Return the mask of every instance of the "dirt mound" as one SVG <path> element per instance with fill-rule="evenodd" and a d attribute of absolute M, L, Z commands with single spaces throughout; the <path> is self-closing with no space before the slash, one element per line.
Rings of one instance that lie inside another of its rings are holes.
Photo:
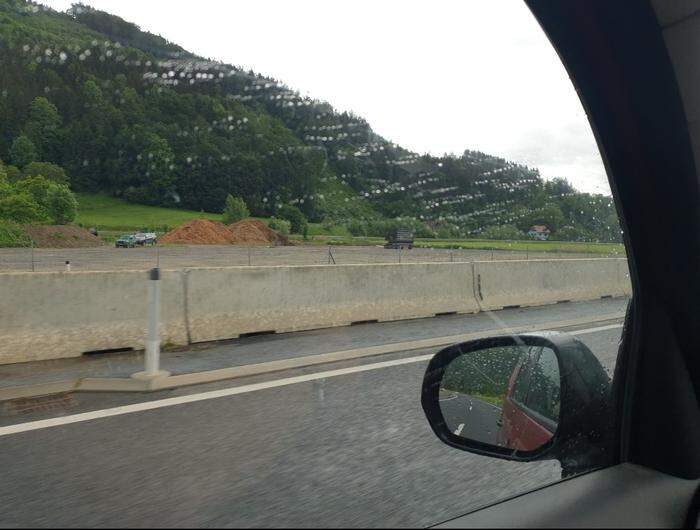
<path fill-rule="evenodd" d="M 229 228 L 225 225 L 221 223 L 203 219 L 197 219 L 189 222 L 167 233 L 159 239 L 159 243 L 176 244 L 205 245 L 220 245 L 231 244 L 233 241 L 233 236 Z"/>
<path fill-rule="evenodd" d="M 224 245 L 228 244 L 254 246 L 277 246 L 290 244 L 287 238 L 275 231 L 270 229 L 265 223 L 252 219 L 246 219 L 229 226 L 217 222 L 206 220 L 197 220 L 191 221 L 169 232 L 159 239 L 160 243 L 175 244 L 202 245 Z"/>
<path fill-rule="evenodd" d="M 97 247 L 104 245 L 102 240 L 85 229 L 77 226 L 65 225 L 29 225 L 24 227 L 24 230 L 33 241 L 35 247 L 42 248 L 74 248 Z"/>
<path fill-rule="evenodd" d="M 290 244 L 288 238 L 277 232 L 271 229 L 264 223 L 258 220 L 252 219 L 244 219 L 228 227 L 232 235 L 232 244 L 239 245 L 266 246 L 281 246 Z"/>

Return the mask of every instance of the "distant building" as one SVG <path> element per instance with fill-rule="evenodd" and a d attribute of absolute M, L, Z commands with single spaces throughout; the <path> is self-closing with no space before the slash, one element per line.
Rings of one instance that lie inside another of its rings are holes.
<path fill-rule="evenodd" d="M 528 236 L 533 239 L 541 240 L 543 241 L 548 239 L 551 233 L 547 226 L 543 225 L 533 225 L 528 232 Z"/>

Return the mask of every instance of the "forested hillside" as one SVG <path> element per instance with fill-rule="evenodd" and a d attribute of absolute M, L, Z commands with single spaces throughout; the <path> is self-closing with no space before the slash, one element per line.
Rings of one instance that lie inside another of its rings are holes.
<path fill-rule="evenodd" d="M 310 220 L 347 225 L 354 234 L 367 234 L 395 218 L 428 234 L 518 237 L 533 224 L 546 224 L 559 239 L 619 241 L 619 229 L 610 197 L 579 193 L 562 178 L 546 183 L 535 169 L 469 150 L 458 156 L 436 157 L 412 153 L 375 134 L 365 120 L 352 114 L 336 112 L 330 104 L 305 98 L 277 80 L 194 55 L 115 16 L 78 4 L 63 14 L 23 0 L 0 0 L 0 156 L 10 181 L 26 178 L 26 166 L 44 161 L 62 167 L 73 191 L 102 192 L 138 203 L 220 213 L 229 194 L 243 198 L 254 216 L 274 216 L 283 205 L 297 205 Z"/>

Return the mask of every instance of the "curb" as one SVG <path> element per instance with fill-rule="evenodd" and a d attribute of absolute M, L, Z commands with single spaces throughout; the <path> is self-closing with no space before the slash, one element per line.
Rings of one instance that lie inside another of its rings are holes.
<path fill-rule="evenodd" d="M 584 318 L 554 322 L 546 325 L 536 325 L 491 329 L 477 332 L 386 344 L 362 348 L 339 351 L 268 362 L 192 373 L 158 377 L 147 379 L 125 378 L 80 378 L 48 383 L 12 387 L 0 390 L 0 402 L 21 398 L 28 398 L 68 392 L 151 392 L 187 386 L 260 375 L 336 362 L 353 360 L 398 352 L 441 347 L 494 335 L 523 333 L 542 330 L 552 330 L 623 319 L 626 313 L 622 312 L 591 318 Z"/>

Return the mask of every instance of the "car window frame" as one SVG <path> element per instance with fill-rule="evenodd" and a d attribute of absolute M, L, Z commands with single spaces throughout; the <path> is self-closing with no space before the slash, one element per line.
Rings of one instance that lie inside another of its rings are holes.
<path fill-rule="evenodd" d="M 700 265 L 700 185 L 687 116 L 676 73 L 658 18 L 650 2 L 627 3 L 575 0 L 565 3 L 525 0 L 561 60 L 578 94 L 601 153 L 623 233 L 633 294 L 625 319 L 613 381 L 614 425 L 615 443 L 612 458 L 617 463 L 634 463 L 681 478 L 700 478 L 700 454 L 696 447 L 700 437 L 700 412 L 697 401 L 700 394 L 700 360 L 695 345 L 700 344 L 700 282 L 696 271 Z M 669 387 L 659 386 L 659 380 L 687 382 Z M 683 226 L 687 231 L 669 234 L 667 226 Z M 669 172 L 673 175 L 673 185 L 669 186 Z"/>

